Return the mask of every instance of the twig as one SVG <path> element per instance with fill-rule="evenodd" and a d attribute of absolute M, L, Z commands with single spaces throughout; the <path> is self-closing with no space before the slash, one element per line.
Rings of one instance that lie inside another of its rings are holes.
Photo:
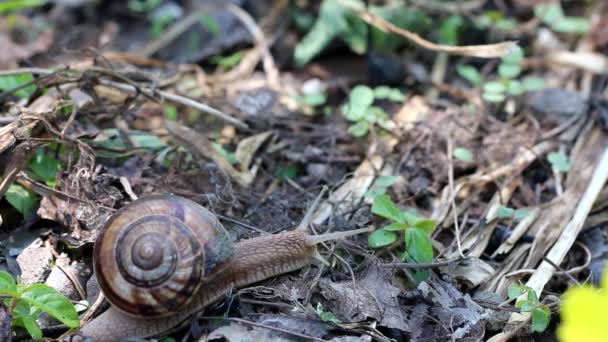
<path fill-rule="evenodd" d="M 275 62 L 269 49 L 269 45 L 266 40 L 262 31 L 248 13 L 239 7 L 231 3 L 228 3 L 227 7 L 243 24 L 246 28 L 253 36 L 257 45 L 261 48 L 263 56 L 263 66 L 266 73 L 267 80 L 271 88 L 272 88 L 276 91 L 280 91 L 279 72 Z"/>
<path fill-rule="evenodd" d="M 384 32 L 388 32 L 400 35 L 420 46 L 427 49 L 434 51 L 473 57 L 486 58 L 493 58 L 505 56 L 513 51 L 517 46 L 517 42 L 509 41 L 497 44 L 481 45 L 459 46 L 450 46 L 433 43 L 422 38 L 418 35 L 410 31 L 398 27 L 378 16 L 362 8 L 356 7 L 349 3 L 343 0 L 338 0 L 342 5 L 350 9 L 358 15 L 363 20 L 369 24 L 374 26 Z"/>
<path fill-rule="evenodd" d="M 243 227 L 260 233 L 265 235 L 269 235 L 270 233 L 254 226 L 246 224 L 235 219 L 216 213 L 213 213 L 221 219 L 227 221 L 231 222 Z"/>
<path fill-rule="evenodd" d="M 381 266 L 385 267 L 389 267 L 403 269 L 422 269 L 437 268 L 447 266 L 455 263 L 459 263 L 470 259 L 470 257 L 463 257 L 455 259 L 447 260 L 439 262 L 427 263 L 398 263 L 394 263 L 382 264 Z"/>
<path fill-rule="evenodd" d="M 453 157 L 452 158 L 453 150 L 453 143 L 451 137 L 447 137 L 447 142 L 448 174 L 451 204 L 453 215 L 454 213 L 454 218 L 455 236 L 459 253 L 461 258 L 465 258 L 462 248 L 460 237 L 460 230 L 458 220 L 458 215 L 456 203 L 455 199 L 457 195 L 454 188 L 454 180 Z"/>
<path fill-rule="evenodd" d="M 156 93 L 169 101 L 195 108 L 239 127 L 245 129 L 249 128 L 247 124 L 216 109 L 205 104 L 186 97 L 174 94 L 159 90 L 155 90 L 147 88 L 138 88 L 143 93 L 152 96 Z M 138 94 L 138 89 L 131 85 L 112 81 L 103 79 L 100 79 L 98 83 L 111 87 L 128 92 L 132 94 Z"/>

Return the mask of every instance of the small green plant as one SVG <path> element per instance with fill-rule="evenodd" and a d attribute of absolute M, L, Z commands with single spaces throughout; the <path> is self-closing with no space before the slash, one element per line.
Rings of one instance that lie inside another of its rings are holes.
<path fill-rule="evenodd" d="M 381 107 L 373 106 L 374 100 L 388 100 L 396 102 L 402 102 L 405 97 L 402 92 L 398 89 L 385 86 L 379 86 L 373 89 L 364 85 L 357 85 L 350 91 L 348 103 L 343 107 L 343 111 L 345 118 L 354 123 L 349 127 L 348 132 L 355 136 L 360 137 L 365 136 L 368 132 L 372 125 L 376 124 L 385 129 L 392 129 L 393 123 L 389 120 L 388 115 Z"/>
<path fill-rule="evenodd" d="M 526 209 L 515 209 L 505 206 L 501 206 L 498 208 L 497 213 L 497 217 L 501 219 L 513 219 L 520 220 L 528 216 L 530 212 Z"/>
<path fill-rule="evenodd" d="M 209 63 L 215 64 L 221 67 L 225 71 L 229 70 L 238 65 L 244 56 L 246 51 L 242 50 L 243 51 L 238 51 L 229 55 L 225 56 L 214 56 L 209 59 Z"/>
<path fill-rule="evenodd" d="M 377 196 L 385 194 L 389 187 L 390 187 L 398 180 L 398 176 L 381 176 L 377 177 L 370 189 L 365 193 L 365 197 L 374 200 Z"/>
<path fill-rule="evenodd" d="M 228 161 L 229 164 L 234 165 L 237 163 L 236 152 L 232 152 L 228 151 L 225 147 L 218 143 L 213 142 L 212 145 L 216 152 L 221 156 Z"/>
<path fill-rule="evenodd" d="M 18 11 L 26 9 L 32 7 L 42 6 L 48 3 L 48 0 L 9 0 L 0 2 L 0 14 Z"/>
<path fill-rule="evenodd" d="M 506 31 L 514 29 L 517 25 L 516 21 L 510 18 L 506 17 L 502 12 L 498 11 L 487 11 L 478 16 L 475 21 L 475 25 L 480 29 L 494 28 L 494 29 Z"/>
<path fill-rule="evenodd" d="M 535 16 L 541 20 L 554 31 L 564 33 L 569 33 L 582 34 L 587 33 L 590 29 L 591 25 L 588 19 L 580 17 L 573 17 L 565 15 L 559 1 L 554 2 L 542 3 L 535 6 L 534 10 Z"/>
<path fill-rule="evenodd" d="M 47 185 L 52 187 L 56 185 L 56 181 L 57 173 L 61 167 L 61 163 L 54 157 L 46 153 L 46 149 L 40 148 L 42 149 L 38 149 L 36 154 L 30 161 L 28 169 L 28 175 L 35 180 L 43 182 Z"/>
<path fill-rule="evenodd" d="M 30 74 L 17 74 L 19 75 L 4 76 L 0 76 L 0 91 L 14 91 L 14 95 L 21 98 L 26 99 L 33 95 L 36 90 L 36 86 L 32 84 L 26 86 L 24 85 L 33 82 L 33 76 Z M 14 90 L 18 88 L 18 90 Z"/>
<path fill-rule="evenodd" d="M 458 44 L 460 32 L 464 29 L 465 25 L 465 21 L 462 16 L 458 15 L 452 15 L 443 20 L 439 28 L 439 43 L 447 45 L 456 45 Z"/>
<path fill-rule="evenodd" d="M 308 31 L 296 46 L 294 52 L 294 58 L 296 65 L 300 66 L 304 65 L 318 55 L 333 41 L 337 39 L 342 40 L 354 53 L 363 54 L 367 49 L 367 35 L 368 25 L 355 13 L 348 7 L 359 8 L 364 8 L 365 4 L 362 0 L 322 0 L 316 19 L 294 5 L 291 9 L 292 18 L 298 27 Z M 368 10 L 397 26 L 406 29 L 415 30 L 419 33 L 432 27 L 432 21 L 427 15 L 420 11 L 412 9 L 411 6 L 397 2 L 381 6 L 369 5 Z M 371 39 L 375 49 L 383 51 L 393 51 L 399 47 L 407 44 L 407 40 L 400 36 L 389 34 L 378 29 L 371 27 Z"/>
<path fill-rule="evenodd" d="M 568 156 L 561 152 L 553 152 L 555 153 L 550 153 L 547 158 L 548 160 L 551 164 L 553 169 L 554 169 L 561 172 L 568 172 L 570 168 L 570 164 Z"/>
<path fill-rule="evenodd" d="M 173 15 L 167 14 L 161 14 L 155 15 L 152 19 L 152 25 L 150 29 L 151 36 L 155 38 L 160 36 L 176 19 Z"/>
<path fill-rule="evenodd" d="M 482 86 L 482 96 L 485 101 L 498 103 L 502 102 L 509 96 L 518 96 L 529 91 L 541 90 L 544 86 L 544 80 L 533 77 L 526 77 L 520 80 L 518 78 L 521 73 L 521 62 L 524 56 L 522 50 L 518 48 L 506 56 L 502 57 L 501 62 L 498 68 L 499 79 L 485 82 L 482 76 L 476 68 L 470 65 L 462 64 L 457 66 L 457 72 L 459 76 L 468 81 L 474 86 L 478 87 Z"/>
<path fill-rule="evenodd" d="M 398 209 L 395 204 L 388 195 L 380 195 L 375 198 L 372 207 L 372 213 L 392 221 L 392 223 L 380 229 L 373 232 L 368 238 L 368 245 L 372 248 L 381 248 L 398 242 L 402 232 L 405 245 L 405 250 L 401 255 L 401 260 L 405 262 L 416 263 L 429 263 L 433 261 L 433 249 L 432 245 L 431 234 L 436 225 L 435 221 L 417 216 L 416 214 Z M 415 274 L 417 281 L 422 281 L 428 278 L 429 272 L 425 270 L 416 270 Z"/>
<path fill-rule="evenodd" d="M 297 102 L 306 106 L 315 107 L 321 106 L 327 103 L 327 94 L 324 92 L 316 92 L 314 93 L 309 93 L 295 96 L 294 98 Z"/>
<path fill-rule="evenodd" d="M 473 153 L 469 149 L 461 147 L 458 147 L 453 150 L 453 156 L 457 159 L 462 161 L 469 162 L 473 161 L 474 159 Z"/>
<path fill-rule="evenodd" d="M 508 290 L 508 296 L 511 301 L 525 295 L 527 299 L 521 299 L 516 302 L 516 307 L 520 308 L 520 312 L 530 312 L 532 315 L 532 330 L 536 332 L 543 332 L 547 327 L 550 321 L 551 312 L 549 308 L 540 302 L 537 294 L 532 288 L 518 283 L 512 283 Z"/>
<path fill-rule="evenodd" d="M 321 321 L 330 323 L 339 324 L 342 322 L 330 311 L 325 311 L 325 310 L 323 306 L 319 301 L 315 310 Z"/>
<path fill-rule="evenodd" d="M 79 327 L 79 319 L 75 308 L 68 298 L 54 289 L 44 284 L 35 284 L 27 287 L 16 283 L 13 277 L 8 272 L 0 271 L 0 294 L 5 296 L 1 299 L 7 307 L 12 318 L 12 325 L 25 328 L 30 335 L 36 339 L 42 339 L 42 332 L 37 322 L 37 320 L 43 311 L 65 324 L 71 328 Z"/>
<path fill-rule="evenodd" d="M 18 184 L 11 184 L 5 194 L 6 199 L 24 218 L 28 218 L 32 217 L 35 211 L 39 204 L 39 197 L 35 194 L 22 186 Z"/>

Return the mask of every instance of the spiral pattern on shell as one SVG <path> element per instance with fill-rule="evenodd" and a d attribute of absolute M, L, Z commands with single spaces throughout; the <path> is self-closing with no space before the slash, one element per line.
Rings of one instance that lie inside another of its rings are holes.
<path fill-rule="evenodd" d="M 157 195 L 138 199 L 122 208 L 110 218 L 98 236 L 94 249 L 94 261 L 95 273 L 101 289 L 110 303 L 125 313 L 137 316 L 160 317 L 168 315 L 186 305 L 199 289 L 202 280 L 221 270 L 222 266 L 232 257 L 233 246 L 229 235 L 213 214 L 193 201 L 171 195 Z"/>

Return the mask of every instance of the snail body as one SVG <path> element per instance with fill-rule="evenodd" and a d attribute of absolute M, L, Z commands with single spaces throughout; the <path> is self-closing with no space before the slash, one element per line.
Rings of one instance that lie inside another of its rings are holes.
<path fill-rule="evenodd" d="M 301 229 L 241 241 L 233 244 L 227 232 L 211 212 L 192 201 L 174 195 L 161 195 L 141 198 L 122 208 L 108 221 L 98 236 L 94 249 L 94 263 L 95 273 L 101 289 L 111 305 L 110 309 L 82 327 L 81 333 L 98 341 L 113 341 L 123 338 L 144 338 L 161 334 L 178 325 L 193 314 L 207 307 L 224 296 L 233 288 L 241 287 L 305 267 L 318 254 L 316 246 L 319 242 L 336 239 L 368 231 L 364 229 L 321 235 L 310 235 Z"/>

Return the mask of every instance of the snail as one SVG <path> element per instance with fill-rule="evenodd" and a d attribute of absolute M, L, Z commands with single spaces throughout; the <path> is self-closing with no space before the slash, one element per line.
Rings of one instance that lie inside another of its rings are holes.
<path fill-rule="evenodd" d="M 318 256 L 316 245 L 321 242 L 370 231 L 363 229 L 319 235 L 309 235 L 304 228 L 245 240 L 233 244 L 228 233 L 213 213 L 191 200 L 173 195 L 166 194 L 143 197 L 123 207 L 110 218 L 100 232 L 94 246 L 94 270 L 101 290 L 111 305 L 109 309 L 82 327 L 80 333 L 97 341 L 115 341 L 122 338 L 145 338 L 159 335 L 177 326 L 193 314 L 202 310 L 223 297 L 233 288 L 241 287 L 302 268 L 311 263 L 312 258 Z"/>

